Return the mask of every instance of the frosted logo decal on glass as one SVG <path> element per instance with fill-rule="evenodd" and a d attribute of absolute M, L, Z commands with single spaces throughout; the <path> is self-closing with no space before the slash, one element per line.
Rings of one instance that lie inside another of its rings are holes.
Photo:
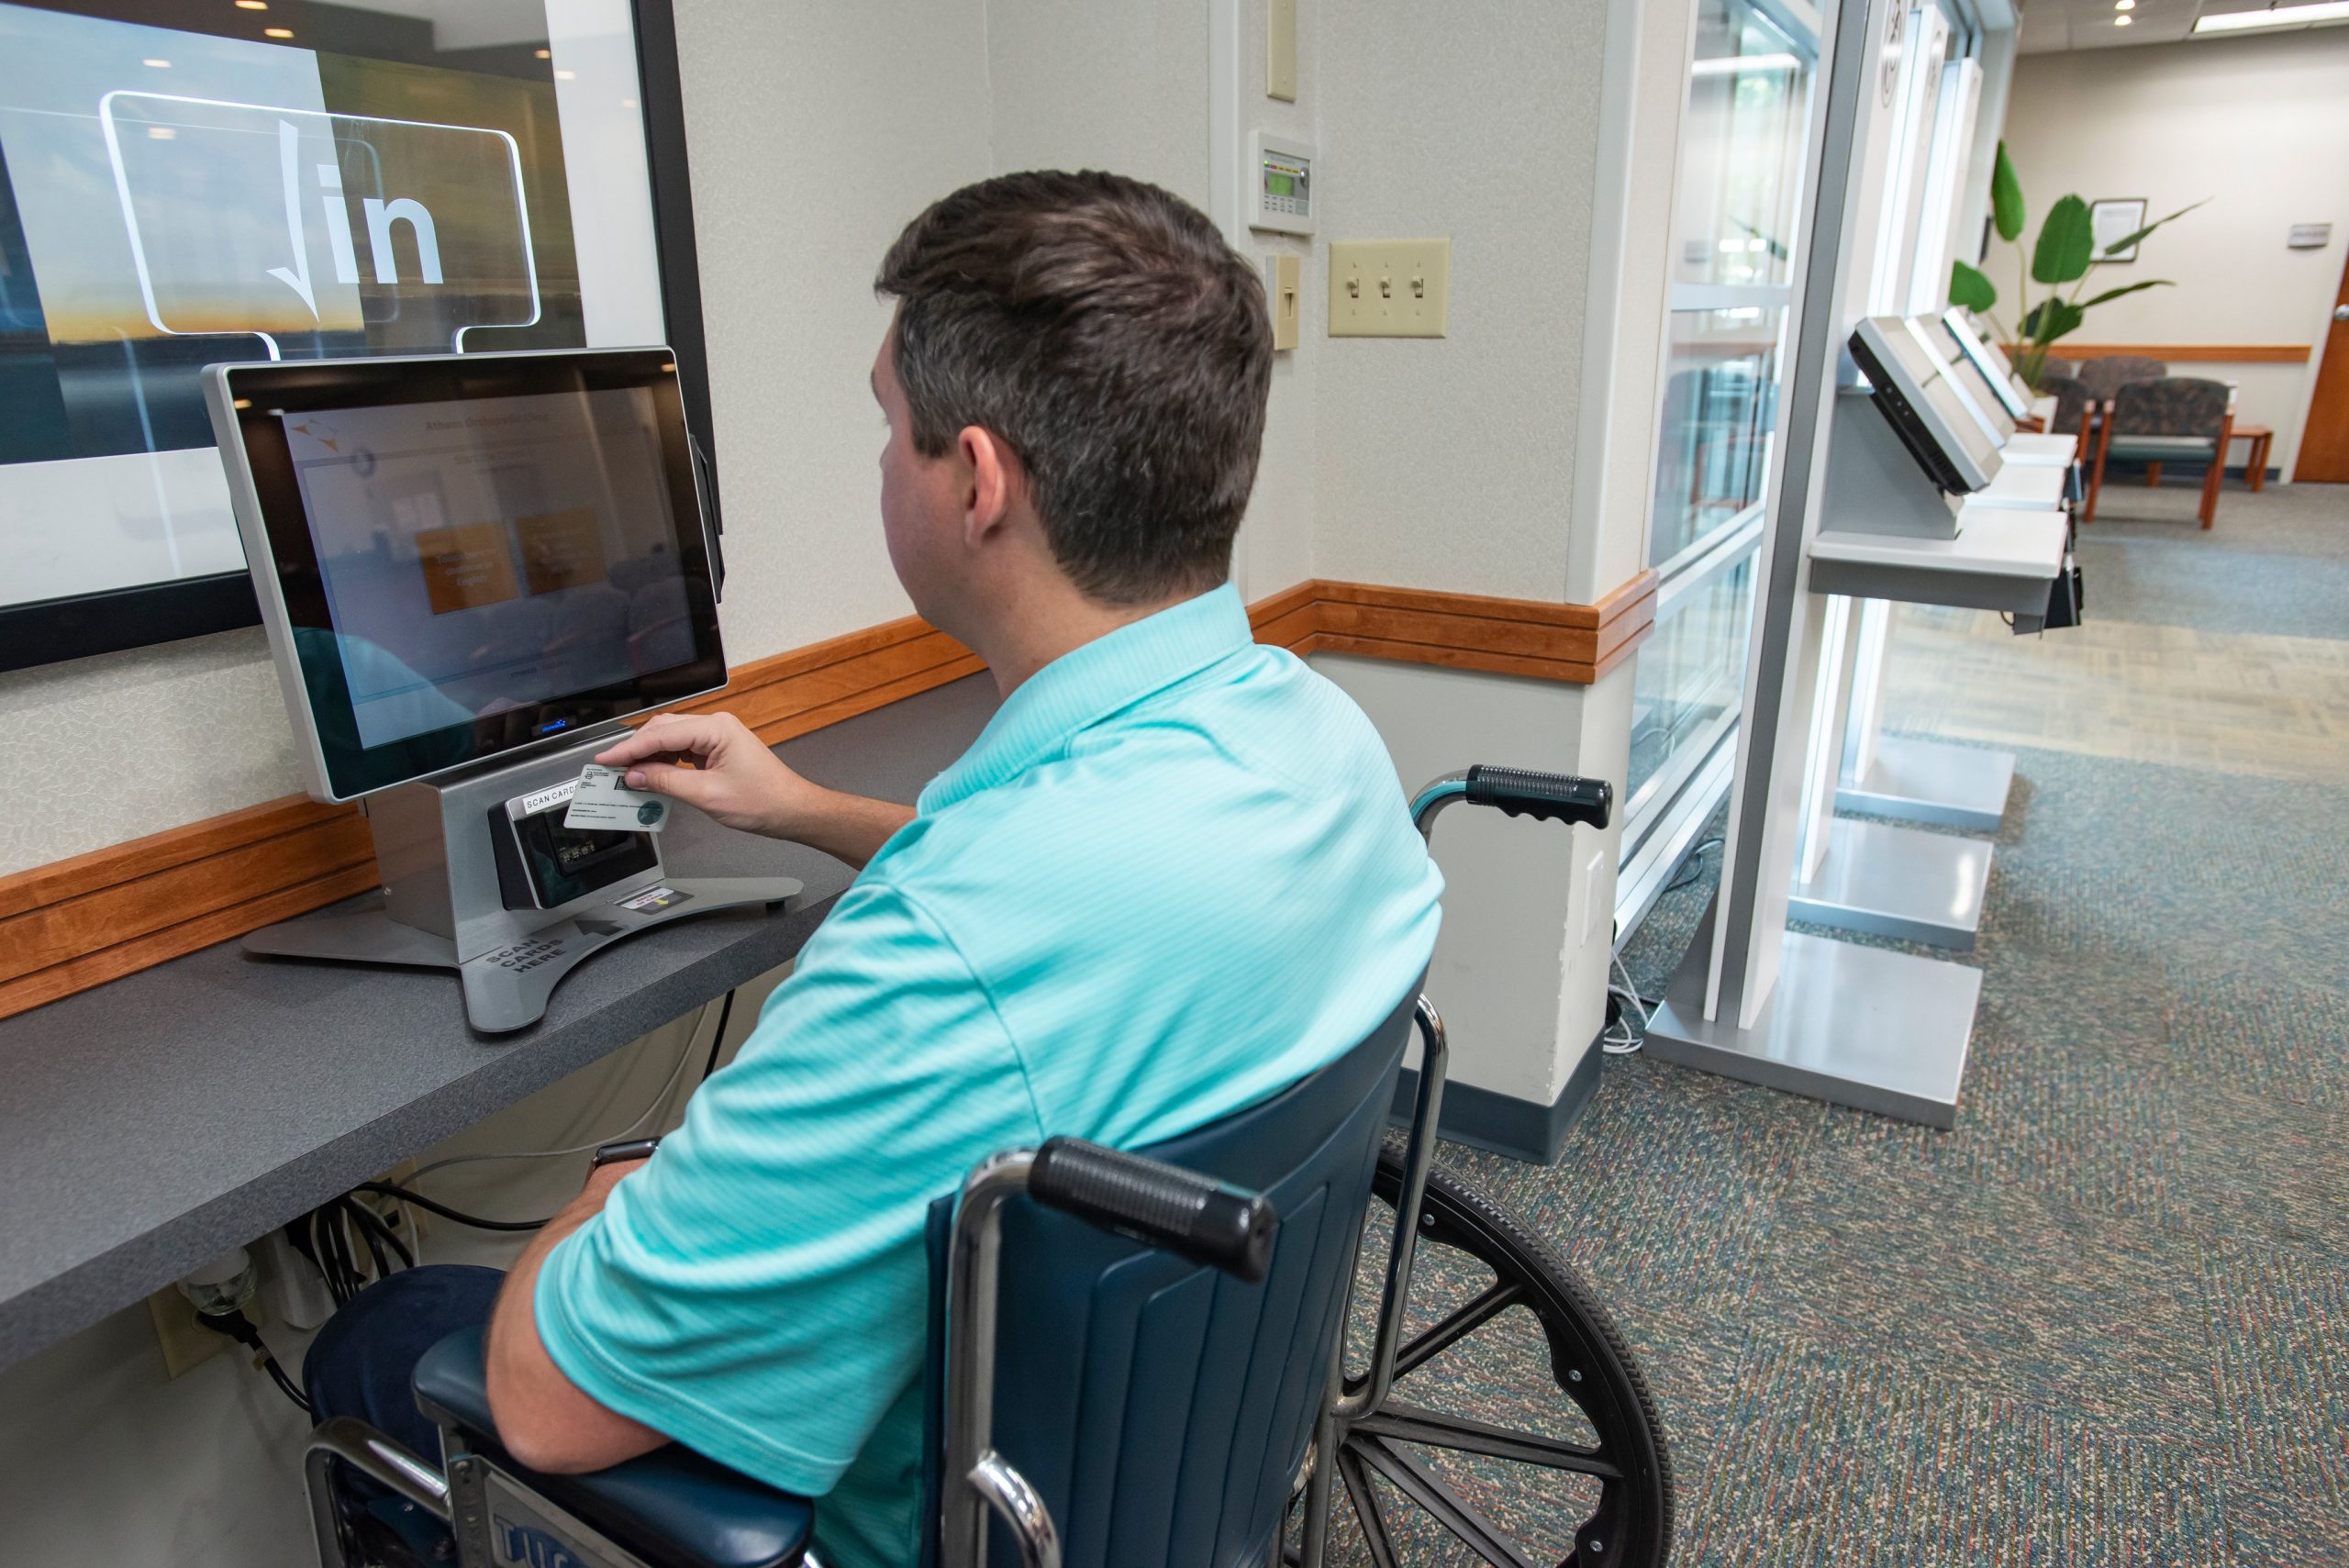
<path fill-rule="evenodd" d="M 27 462 L 211 446 L 200 390 L 201 366 L 221 361 L 584 346 L 586 342 L 554 81 L 252 41 L 0 4 L 0 274 L 11 275 L 10 319 L 0 350 L 16 429 L 0 437 L 0 462 Z"/>
<path fill-rule="evenodd" d="M 464 350 L 466 333 L 481 327 L 530 327 L 541 314 L 520 154 L 513 136 L 502 130 L 117 90 L 102 98 L 98 113 L 145 313 L 155 330 L 172 335 L 250 331 L 274 359 L 286 334 L 374 333 L 370 346 Z"/>
<path fill-rule="evenodd" d="M 0 607 L 241 571 L 243 562 L 200 387 L 206 363 L 656 343 L 665 333 L 629 0 L 369 0 L 249 12 L 216 0 L 185 8 L 142 0 L 73 0 L 71 8 L 0 2 L 0 557 L 11 565 Z M 569 537 L 550 524 L 537 572 L 562 573 Z"/>

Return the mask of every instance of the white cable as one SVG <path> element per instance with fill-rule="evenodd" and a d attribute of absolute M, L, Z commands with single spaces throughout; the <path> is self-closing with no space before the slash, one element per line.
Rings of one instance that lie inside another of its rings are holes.
<path fill-rule="evenodd" d="M 1636 1052 L 1642 1048 L 1651 1015 L 1618 953 L 1611 957 L 1613 972 L 1621 977 L 1621 985 L 1609 984 L 1609 995 L 1620 997 L 1628 1004 L 1627 1014 L 1637 1014 L 1641 1026 L 1635 1033 L 1631 1027 L 1628 1016 L 1619 1018 L 1617 1027 L 1622 1030 L 1619 1040 L 1612 1027 L 1601 1038 L 1601 1049 L 1608 1055 L 1622 1055 Z"/>
<path fill-rule="evenodd" d="M 633 1136 L 662 1109 L 681 1079 L 686 1064 L 697 1055 L 701 1031 L 718 998 L 714 998 L 703 1006 L 672 1071 L 651 1101 L 627 1128 L 585 1143 L 563 1149 L 477 1153 L 446 1158 L 421 1166 L 411 1174 L 410 1182 L 444 1169 L 466 1163 L 554 1158 L 585 1152 Z"/>

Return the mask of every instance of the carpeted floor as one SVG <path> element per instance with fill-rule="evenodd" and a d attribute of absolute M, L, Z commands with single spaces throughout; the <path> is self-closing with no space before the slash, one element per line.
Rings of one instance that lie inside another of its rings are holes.
<path fill-rule="evenodd" d="M 1957 1129 L 1940 1134 L 1636 1057 L 1609 1060 L 1594 1102 L 1554 1169 L 1447 1148 L 1588 1273 L 1636 1345 L 1664 1407 L 1682 1489 L 1675 1563 L 1730 1565 L 2207 1564 L 2218 1568 L 2349 1565 L 2349 849 L 2343 713 L 2275 680 L 2279 664 L 2349 670 L 2349 490 L 2228 486 L 2212 534 L 2192 528 L 2190 489 L 2112 488 L 2083 549 L 2093 628 L 2022 640 L 1987 617 L 1905 611 L 1893 679 L 1895 723 L 1995 741 L 1998 711 L 2038 681 L 2098 679 L 2141 703 L 2178 684 L 2230 705 L 2231 723 L 2280 744 L 2246 772 L 2230 772 L 2222 736 L 2178 762 L 2175 736 L 2046 729 L 2007 737 L 2020 759 L 1974 963 L 1986 978 Z M 1643 991 L 1657 995 L 1712 887 L 1703 880 L 1661 905 L 1626 954 Z M 2097 637 L 2147 637 L 2152 628 L 2190 636 L 2184 662 L 2117 660 Z M 1981 704 L 1947 690 L 1951 646 L 1976 651 Z M 1932 709 L 1903 707 L 1901 692 L 1937 694 Z"/>

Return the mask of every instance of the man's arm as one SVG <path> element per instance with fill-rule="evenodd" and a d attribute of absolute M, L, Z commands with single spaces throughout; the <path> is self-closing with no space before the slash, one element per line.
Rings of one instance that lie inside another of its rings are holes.
<path fill-rule="evenodd" d="M 600 1212 L 616 1182 L 640 1167 L 640 1160 L 601 1166 L 591 1173 L 584 1191 L 538 1234 L 509 1273 L 494 1307 L 486 1344 L 486 1389 L 499 1440 L 518 1462 L 549 1474 L 596 1471 L 668 1444 L 670 1437 L 613 1411 L 580 1390 L 551 1358 L 537 1329 L 534 1302 L 540 1269 L 554 1246 Z"/>
<path fill-rule="evenodd" d="M 911 807 L 823 788 L 809 782 L 785 764 L 733 715 L 659 715 L 594 759 L 600 764 L 626 769 L 627 787 L 651 790 L 691 805 L 725 826 L 807 844 L 860 869 L 915 815 Z"/>

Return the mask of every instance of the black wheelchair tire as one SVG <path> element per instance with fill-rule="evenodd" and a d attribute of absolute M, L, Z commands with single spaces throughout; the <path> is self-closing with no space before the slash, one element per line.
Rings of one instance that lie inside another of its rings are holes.
<path fill-rule="evenodd" d="M 1574 1546 L 1557 1568 L 1661 1568 L 1668 1557 L 1675 1497 L 1671 1462 L 1661 1419 L 1644 1375 L 1618 1327 L 1582 1277 L 1517 1217 L 1473 1183 L 1439 1163 L 1431 1165 L 1419 1237 L 1468 1254 L 1492 1269 L 1497 1285 L 1514 1282 L 1519 1287 L 1518 1302 L 1533 1309 L 1547 1337 L 1553 1376 L 1562 1393 L 1581 1409 L 1598 1437 L 1598 1451 L 1620 1472 L 1617 1480 L 1602 1483 L 1602 1502 L 1576 1531 Z M 1375 1457 L 1393 1465 L 1393 1450 L 1374 1457 L 1367 1450 L 1397 1427 L 1386 1418 L 1408 1398 L 1408 1374 L 1399 1373 L 1385 1410 L 1347 1431 L 1341 1445 L 1341 1475 L 1352 1482 Z M 1381 1152 L 1373 1189 L 1389 1211 L 1400 1189 L 1406 1144 L 1401 1133 L 1390 1133 Z M 1513 1554 L 1487 1548 L 1479 1552 L 1491 1562 L 1509 1563 Z"/>

